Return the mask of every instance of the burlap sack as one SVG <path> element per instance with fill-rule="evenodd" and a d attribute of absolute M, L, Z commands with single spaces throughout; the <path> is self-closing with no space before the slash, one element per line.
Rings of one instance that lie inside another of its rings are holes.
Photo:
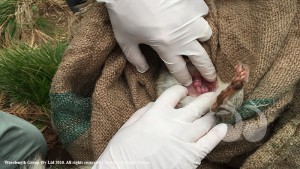
<path fill-rule="evenodd" d="M 248 65 L 251 71 L 249 82 L 245 89 L 245 100 L 238 112 L 242 119 L 228 134 L 225 141 L 220 144 L 204 161 L 200 168 L 219 168 L 226 167 L 262 168 L 288 165 L 300 168 L 299 157 L 292 152 L 299 149 L 299 113 L 299 99 L 292 99 L 295 94 L 296 86 L 300 76 L 300 57 L 299 0 L 265 1 L 229 0 L 220 1 L 206 0 L 210 8 L 210 14 L 206 17 L 214 32 L 212 37 L 204 46 L 210 55 L 220 77 L 224 81 L 230 81 L 234 65 L 238 60 Z M 119 127 L 139 108 L 156 99 L 155 84 L 159 70 L 163 65 L 158 57 L 150 50 L 143 48 L 151 69 L 144 74 L 138 73 L 132 65 L 128 63 L 114 39 L 106 9 L 103 5 L 93 3 L 87 9 L 78 23 L 73 26 L 73 37 L 53 80 L 51 92 L 51 100 L 53 125 L 56 129 L 64 145 L 76 160 L 96 160 Z M 293 107 L 286 108 L 293 101 Z M 231 119 L 230 123 L 236 123 L 235 119 Z"/>

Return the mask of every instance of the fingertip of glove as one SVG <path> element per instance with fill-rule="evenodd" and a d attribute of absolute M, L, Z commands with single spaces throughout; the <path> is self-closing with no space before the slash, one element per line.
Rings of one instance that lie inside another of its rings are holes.
<path fill-rule="evenodd" d="M 215 128 L 215 131 L 219 137 L 219 138 L 223 139 L 225 136 L 227 132 L 228 128 L 227 124 L 223 123 L 218 124 Z"/>
<path fill-rule="evenodd" d="M 214 74 L 207 76 L 203 75 L 206 80 L 210 82 L 215 82 L 217 78 L 217 77 L 216 73 L 212 73 Z"/>
<path fill-rule="evenodd" d="M 180 93 L 185 92 L 185 95 L 189 94 L 188 93 L 188 89 L 185 87 L 181 85 L 175 85 L 169 88 L 169 90 L 172 90 L 177 91 L 177 94 L 179 92 Z"/>
<path fill-rule="evenodd" d="M 211 92 L 205 93 L 199 96 L 200 97 L 206 97 L 207 100 L 207 98 L 211 99 L 215 99 L 215 98 L 217 95 L 217 93 L 213 91 Z"/>
<path fill-rule="evenodd" d="M 197 39 L 201 42 L 204 42 L 210 39 L 211 38 L 213 33 L 211 28 L 207 23 L 207 28 L 205 30 L 203 34 L 205 35 Z"/>
<path fill-rule="evenodd" d="M 149 68 L 149 66 L 147 65 L 143 66 L 138 66 L 137 65 L 136 70 L 141 73 L 145 73 Z"/>
<path fill-rule="evenodd" d="M 192 78 L 189 79 L 183 83 L 181 84 L 186 87 L 192 84 L 193 80 L 192 82 Z"/>

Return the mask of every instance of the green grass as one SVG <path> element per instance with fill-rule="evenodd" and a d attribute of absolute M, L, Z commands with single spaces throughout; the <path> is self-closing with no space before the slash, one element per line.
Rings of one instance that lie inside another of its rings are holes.
<path fill-rule="evenodd" d="M 40 30 L 45 33 L 49 36 L 55 36 L 56 32 L 60 31 L 57 29 L 59 28 L 57 28 L 50 23 L 46 18 L 40 16 L 35 19 L 35 23 L 34 24 L 37 29 Z"/>
<path fill-rule="evenodd" d="M 0 47 L 2 42 L 3 43 L 15 38 L 17 34 L 17 24 L 15 20 L 15 14 L 18 0 L 1 0 L 0 3 Z"/>
<path fill-rule="evenodd" d="M 16 45 L 9 48 L 0 50 L 0 92 L 3 93 L 9 97 L 11 102 L 16 103 L 14 102 L 21 103 L 27 105 L 33 104 L 39 106 L 40 106 L 44 109 L 49 110 L 50 109 L 49 102 L 49 92 L 52 79 L 61 60 L 64 51 L 67 45 L 64 43 L 58 43 L 53 45 L 49 44 L 45 44 L 35 49 L 33 49 L 23 44 Z"/>

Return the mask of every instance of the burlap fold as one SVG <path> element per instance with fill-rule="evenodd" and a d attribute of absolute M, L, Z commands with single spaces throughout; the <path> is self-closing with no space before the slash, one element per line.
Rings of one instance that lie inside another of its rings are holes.
<path fill-rule="evenodd" d="M 239 61 L 248 65 L 251 71 L 249 81 L 245 89 L 245 102 L 238 111 L 239 115 L 243 120 L 236 124 L 226 137 L 227 141 L 222 142 L 204 161 L 200 168 L 211 168 L 232 167 L 255 168 L 300 167 L 299 161 L 300 157 L 292 152 L 299 152 L 300 130 L 298 126 L 300 122 L 299 111 L 299 88 L 296 92 L 296 88 L 300 75 L 300 55 L 299 0 L 265 1 L 229 0 L 220 1 L 206 0 L 210 8 L 210 14 L 206 17 L 213 30 L 213 36 L 207 43 L 203 44 L 210 56 L 222 81 L 230 81 L 234 65 Z M 53 125 L 56 129 L 64 145 L 76 160 L 96 160 L 119 127 L 139 108 L 156 99 L 155 84 L 159 70 L 163 64 L 153 51 L 143 45 L 143 52 L 147 57 L 151 69 L 143 74 L 138 73 L 132 65 L 127 62 L 123 54 L 115 41 L 106 8 L 103 4 L 92 3 L 73 27 L 72 39 L 53 80 L 51 91 L 51 100 Z"/>

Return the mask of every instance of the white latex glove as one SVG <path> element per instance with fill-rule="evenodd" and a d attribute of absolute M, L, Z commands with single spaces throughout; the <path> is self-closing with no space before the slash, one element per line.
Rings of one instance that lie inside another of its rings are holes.
<path fill-rule="evenodd" d="M 188 90 L 182 86 L 177 85 L 172 87 L 164 92 L 154 103 L 150 103 L 146 106 L 135 113 L 122 127 L 111 140 L 106 148 L 93 167 L 93 169 L 99 168 L 108 169 L 185 169 L 195 169 L 200 164 L 202 160 L 223 138 L 227 133 L 227 124 L 220 124 L 214 127 L 215 123 L 215 116 L 210 113 L 203 115 L 207 112 L 215 97 L 215 93 L 208 93 L 200 96 L 187 106 L 179 109 L 174 109 L 180 99 L 186 96 Z"/>
<path fill-rule="evenodd" d="M 142 73 L 148 70 L 148 65 L 143 55 L 140 50 L 138 45 L 143 43 L 152 47 L 159 55 L 175 78 L 183 85 L 187 86 L 192 83 L 192 78 L 186 67 L 186 63 L 183 59 L 181 55 L 185 55 L 189 57 L 192 62 L 206 80 L 211 81 L 216 80 L 216 71 L 207 53 L 197 40 L 202 41 L 208 40 L 212 36 L 212 31 L 206 20 L 202 17 L 208 13 L 208 7 L 203 0 L 96 0 L 99 2 L 106 2 L 106 6 L 108 10 L 115 36 L 127 59 L 131 63 L 136 67 L 138 71 Z"/>

